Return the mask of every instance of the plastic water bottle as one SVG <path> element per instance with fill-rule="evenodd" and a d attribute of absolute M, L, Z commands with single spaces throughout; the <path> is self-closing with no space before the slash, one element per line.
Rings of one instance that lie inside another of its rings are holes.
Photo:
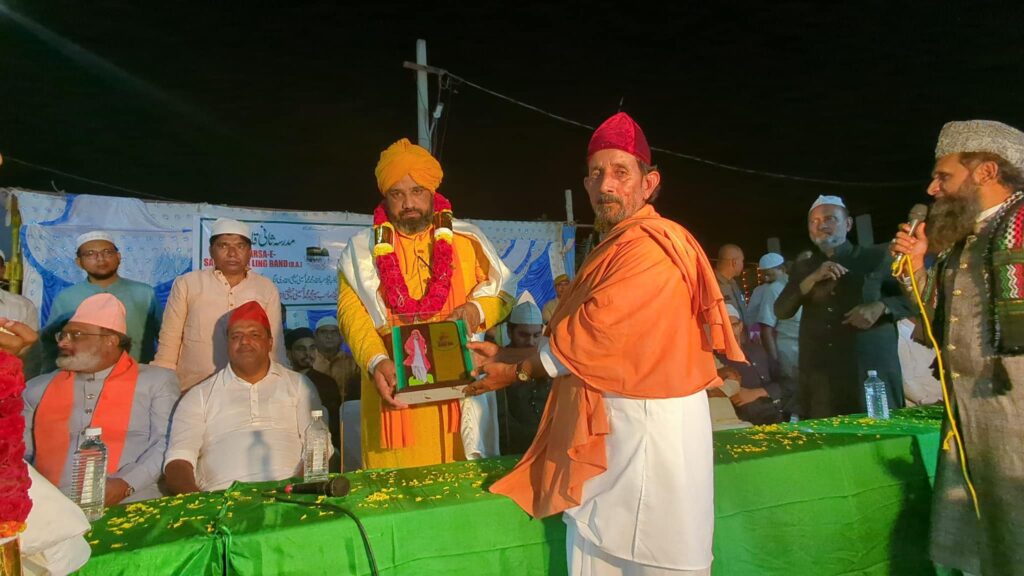
<path fill-rule="evenodd" d="M 304 470 L 303 481 L 308 483 L 328 480 L 328 467 L 330 444 L 330 432 L 322 417 L 322 410 L 312 410 L 311 414 L 312 420 L 305 430 L 304 449 Z"/>
<path fill-rule="evenodd" d="M 86 428 L 84 439 L 74 454 L 72 476 L 71 498 L 82 510 L 90 521 L 98 520 L 103 516 L 105 509 L 105 488 L 107 477 L 107 450 L 100 437 L 102 432 L 101 428 Z"/>
<path fill-rule="evenodd" d="M 868 376 L 864 383 L 864 390 L 868 417 L 876 419 L 889 419 L 890 415 L 887 394 L 887 390 L 884 382 L 879 379 L 875 370 L 870 370 L 866 372 Z"/>

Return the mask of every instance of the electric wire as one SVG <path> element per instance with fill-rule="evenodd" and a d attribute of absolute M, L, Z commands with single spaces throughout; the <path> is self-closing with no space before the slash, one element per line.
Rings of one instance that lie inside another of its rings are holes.
<path fill-rule="evenodd" d="M 4 159 L 8 161 L 28 167 L 64 176 L 70 178 L 124 192 L 163 201 L 178 202 L 182 201 L 171 198 L 144 192 L 126 187 L 120 186 L 81 176 L 53 168 L 37 164 L 11 156 L 5 154 Z"/>
<path fill-rule="evenodd" d="M 652 146 L 651 150 L 726 170 L 759 176 L 803 182 L 808 183 L 855 187 L 895 187 L 916 186 L 920 184 L 920 180 L 896 181 L 879 181 L 875 182 L 853 181 L 808 177 L 748 168 L 711 160 L 697 156 L 659 147 Z M 508 102 L 544 115 L 556 120 L 592 131 L 596 129 L 594 126 L 553 113 L 485 87 L 445 70 L 440 74 L 447 75 L 461 83 Z"/>
<path fill-rule="evenodd" d="M 369 537 L 363 524 L 359 518 L 345 507 L 327 501 L 313 502 L 301 501 L 283 497 L 276 493 L 273 497 L 276 501 L 315 508 L 320 508 L 325 507 L 333 509 L 344 514 L 353 520 L 359 532 L 363 542 L 372 576 L 379 576 L 380 573 L 372 547 L 370 543 Z"/>

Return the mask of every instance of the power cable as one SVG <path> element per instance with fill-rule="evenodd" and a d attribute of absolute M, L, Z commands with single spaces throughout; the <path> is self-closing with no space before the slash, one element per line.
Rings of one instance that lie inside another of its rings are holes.
<path fill-rule="evenodd" d="M 727 170 L 754 175 L 810 183 L 858 187 L 900 187 L 920 185 L 920 180 L 866 182 L 816 178 L 752 169 L 710 160 L 693 155 L 679 152 L 664 148 L 651 146 L 651 149 L 662 153 Z M 441 70 L 441 75 L 447 75 L 461 83 L 508 102 L 544 115 L 556 120 L 592 131 L 597 127 L 556 114 L 482 86 L 445 70 Z M 621 108 L 623 100 L 619 100 Z"/>
<path fill-rule="evenodd" d="M 345 507 L 335 503 L 325 501 L 317 502 L 310 502 L 288 498 L 275 494 L 273 497 L 276 501 L 314 508 L 329 508 L 340 512 L 352 519 L 356 526 L 360 534 L 366 554 L 370 570 L 371 576 L 379 576 L 379 570 L 376 559 L 369 537 L 363 524 L 359 518 L 352 512 Z"/>
<path fill-rule="evenodd" d="M 136 195 L 164 201 L 177 202 L 182 202 L 180 200 L 140 191 L 108 183 L 77 175 L 53 168 L 36 164 L 17 158 L 5 154 L 4 159 L 28 167 L 60 175 L 74 179 Z M 51 186 L 56 187 L 51 180 Z"/>

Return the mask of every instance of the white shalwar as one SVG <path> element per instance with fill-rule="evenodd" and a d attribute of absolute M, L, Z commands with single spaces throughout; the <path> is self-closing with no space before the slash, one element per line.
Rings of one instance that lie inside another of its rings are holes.
<path fill-rule="evenodd" d="M 580 505 L 565 511 L 563 518 L 567 525 L 567 551 L 570 576 L 645 576 L 710 574 L 714 516 L 713 493 L 713 451 L 710 412 L 706 393 L 702 391 L 685 397 L 661 399 L 635 399 L 604 392 L 604 397 L 610 432 L 605 438 L 608 469 L 584 483 Z M 541 358 L 549 374 L 564 370 L 544 341 L 541 346 Z"/>

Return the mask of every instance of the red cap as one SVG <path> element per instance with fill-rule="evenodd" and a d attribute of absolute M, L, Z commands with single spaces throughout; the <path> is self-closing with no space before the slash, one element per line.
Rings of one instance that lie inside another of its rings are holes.
<path fill-rule="evenodd" d="M 588 159 L 598 151 L 606 149 L 618 149 L 634 155 L 646 164 L 651 165 L 651 152 L 646 138 L 640 126 L 627 114 L 623 112 L 619 112 L 602 123 L 593 134 L 588 147 L 587 155 Z"/>
<path fill-rule="evenodd" d="M 240 321 L 251 320 L 259 323 L 264 326 L 267 330 L 271 330 L 269 319 L 263 307 L 257 301 L 249 301 L 239 307 L 232 312 L 228 321 L 228 328 Z"/>

